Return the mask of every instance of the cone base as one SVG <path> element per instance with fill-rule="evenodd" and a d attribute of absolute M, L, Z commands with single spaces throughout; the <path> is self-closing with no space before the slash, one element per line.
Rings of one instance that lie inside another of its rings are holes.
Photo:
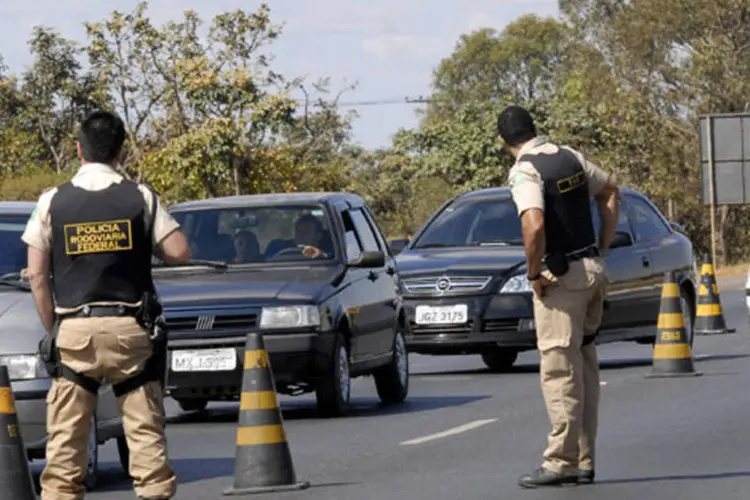
<path fill-rule="evenodd" d="M 716 335 L 720 335 L 727 334 L 736 333 L 736 329 L 732 328 L 723 328 L 725 329 L 707 330 L 694 330 L 695 335 L 707 336 Z"/>
<path fill-rule="evenodd" d="M 293 484 L 285 485 L 262 486 L 242 488 L 231 487 L 223 491 L 223 496 L 232 496 L 271 493 L 272 492 L 280 492 L 301 490 L 309 488 L 310 483 L 306 481 L 302 481 Z"/>
<path fill-rule="evenodd" d="M 666 372 L 652 372 L 644 376 L 648 379 L 661 378 L 675 378 L 694 377 L 701 376 L 704 374 L 701 372 L 694 371 L 692 372 L 676 372 L 672 373 Z"/>

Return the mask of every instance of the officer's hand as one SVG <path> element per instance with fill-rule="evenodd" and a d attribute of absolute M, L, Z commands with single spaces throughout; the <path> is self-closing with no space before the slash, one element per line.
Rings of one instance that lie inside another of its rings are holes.
<path fill-rule="evenodd" d="M 545 294 L 545 288 L 553 283 L 543 276 L 538 279 L 532 282 L 532 287 L 535 294 L 539 297 L 543 297 Z"/>

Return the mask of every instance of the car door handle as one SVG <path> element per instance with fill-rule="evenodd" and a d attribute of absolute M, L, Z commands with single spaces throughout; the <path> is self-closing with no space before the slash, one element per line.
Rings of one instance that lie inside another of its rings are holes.
<path fill-rule="evenodd" d="M 642 256 L 642 263 L 644 267 L 648 267 L 650 266 L 650 262 L 649 258 L 644 256 L 643 258 Z"/>

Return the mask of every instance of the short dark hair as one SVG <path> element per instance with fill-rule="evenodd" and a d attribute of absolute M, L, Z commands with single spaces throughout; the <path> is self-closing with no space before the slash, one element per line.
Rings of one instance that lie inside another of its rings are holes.
<path fill-rule="evenodd" d="M 516 105 L 508 105 L 499 115 L 497 121 L 497 133 L 509 147 L 516 147 L 536 137 L 537 133 L 533 118 L 529 112 L 523 107 Z"/>
<path fill-rule="evenodd" d="M 309 214 L 304 214 L 299 217 L 295 222 L 295 227 L 299 226 L 303 224 L 313 224 L 318 232 L 323 232 L 323 226 L 318 217 L 308 213 Z"/>
<path fill-rule="evenodd" d="M 82 123 L 78 135 L 78 140 L 81 145 L 83 159 L 88 162 L 103 163 L 111 163 L 121 151 L 126 135 L 124 123 L 115 113 L 103 110 L 97 110 L 88 115 Z"/>

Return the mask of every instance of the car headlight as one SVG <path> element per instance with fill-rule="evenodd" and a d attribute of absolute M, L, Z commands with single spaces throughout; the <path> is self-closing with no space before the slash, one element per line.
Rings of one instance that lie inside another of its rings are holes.
<path fill-rule="evenodd" d="M 316 306 L 306 305 L 298 306 L 264 307 L 261 312 L 260 323 L 260 328 L 292 328 L 318 326 L 320 325 L 320 315 Z"/>
<path fill-rule="evenodd" d="M 504 284 L 499 293 L 519 293 L 532 292 L 532 287 L 530 282 L 525 275 L 516 275 L 507 280 Z"/>
<path fill-rule="evenodd" d="M 9 377 L 12 380 L 28 380 L 44 378 L 48 377 L 45 368 L 38 355 L 9 355 L 7 356 L 0 356 L 0 365 L 7 366 Z"/>

